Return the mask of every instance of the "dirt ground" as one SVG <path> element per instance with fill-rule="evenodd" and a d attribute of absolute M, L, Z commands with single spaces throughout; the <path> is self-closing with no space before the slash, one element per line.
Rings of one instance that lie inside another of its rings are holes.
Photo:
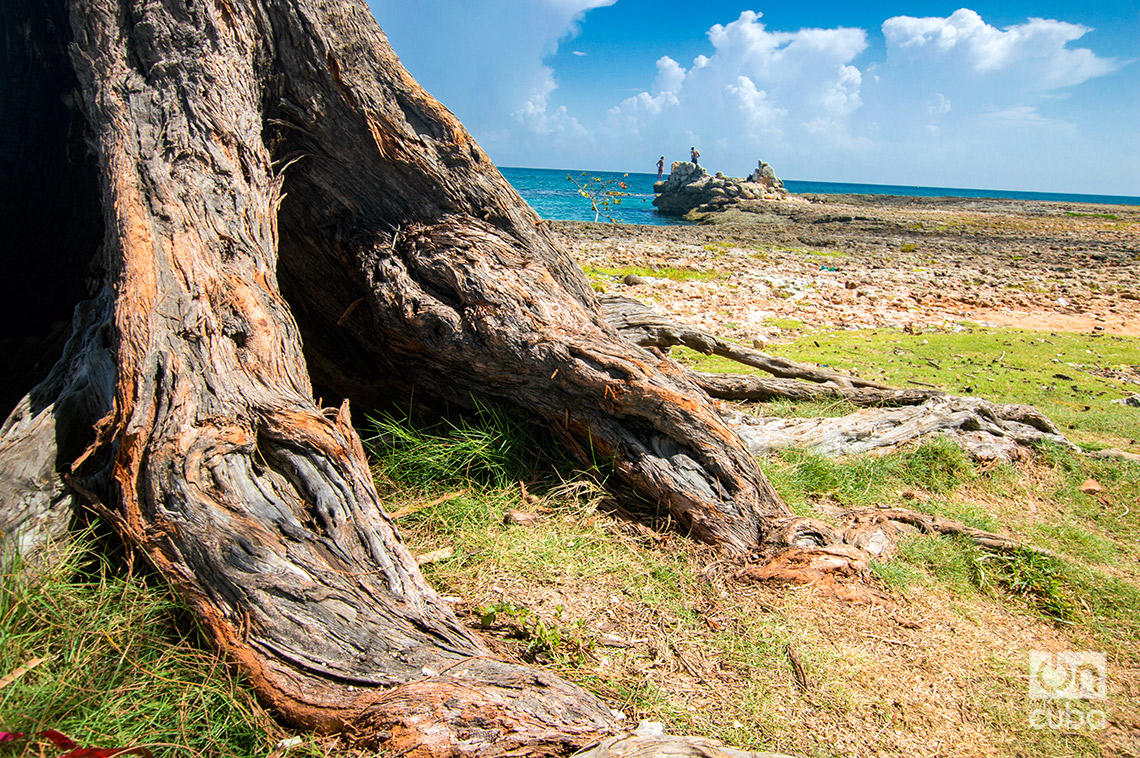
<path fill-rule="evenodd" d="M 842 195 L 807 195 L 780 202 L 755 202 L 693 224 L 660 227 L 554 222 L 584 267 L 673 269 L 629 287 L 615 280 L 612 289 L 659 305 L 669 313 L 723 336 L 739 340 L 768 339 L 780 335 L 772 320 L 793 319 L 820 328 L 908 327 L 936 328 L 960 321 L 1054 331 L 1091 331 L 1140 336 L 1140 207 L 990 199 L 924 198 Z M 675 270 L 706 273 L 689 278 Z"/>

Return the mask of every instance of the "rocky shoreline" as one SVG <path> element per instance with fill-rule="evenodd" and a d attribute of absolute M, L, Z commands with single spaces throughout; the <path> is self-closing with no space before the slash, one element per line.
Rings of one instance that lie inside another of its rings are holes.
<path fill-rule="evenodd" d="M 728 177 L 719 171 L 711 177 L 705 168 L 690 162 L 673 162 L 668 179 L 654 183 L 655 198 L 653 204 L 661 215 L 694 218 L 693 214 L 706 214 L 725 211 L 743 202 L 785 200 L 789 195 L 769 164 L 759 160 L 758 167 L 748 178 L 742 179 Z"/>
<path fill-rule="evenodd" d="M 852 328 L 957 329 L 959 321 L 1051 331 L 1090 331 L 1140 336 L 1140 207 L 977 198 L 920 198 L 862 195 L 792 195 L 783 200 L 743 200 L 720 212 L 695 214 L 700 223 L 657 227 L 553 221 L 583 266 L 599 270 L 639 268 L 669 272 L 630 284 L 604 281 L 602 285 L 654 304 L 674 316 L 728 339 L 764 341 L 780 337 L 782 320 L 800 321 L 808 328 Z"/>

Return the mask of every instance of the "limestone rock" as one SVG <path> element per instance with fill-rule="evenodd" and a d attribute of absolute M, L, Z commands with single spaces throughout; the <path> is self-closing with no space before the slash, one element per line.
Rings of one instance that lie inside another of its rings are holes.
<path fill-rule="evenodd" d="M 768 189 L 784 190 L 782 181 L 777 177 L 771 166 L 760 159 L 758 166 L 747 179 L 748 182 L 759 184 Z"/>
<path fill-rule="evenodd" d="M 711 177 L 704 168 L 691 162 L 673 162 L 668 179 L 654 183 L 654 190 L 657 195 L 653 202 L 660 214 L 679 216 L 695 211 L 703 213 L 721 211 L 742 201 L 777 200 L 787 198 L 787 192 L 769 165 L 760 160 L 759 167 L 746 179 L 729 178 L 720 172 Z"/>

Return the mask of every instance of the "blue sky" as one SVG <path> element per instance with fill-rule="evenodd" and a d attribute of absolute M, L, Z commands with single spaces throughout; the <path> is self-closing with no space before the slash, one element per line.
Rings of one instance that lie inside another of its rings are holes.
<path fill-rule="evenodd" d="M 650 172 L 662 153 L 668 161 L 686 159 L 691 144 L 701 149 L 703 166 L 737 176 L 747 175 L 761 158 L 789 179 L 1109 194 L 1140 195 L 1140 5 L 1132 0 L 1084 5 L 1059 1 L 938 3 L 927 0 L 839 3 L 629 0 L 369 0 L 401 61 L 425 88 L 453 110 L 498 165 Z"/>

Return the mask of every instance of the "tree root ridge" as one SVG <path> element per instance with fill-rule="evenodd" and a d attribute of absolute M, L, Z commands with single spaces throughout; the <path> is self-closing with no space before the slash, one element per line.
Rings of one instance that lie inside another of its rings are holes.
<path fill-rule="evenodd" d="M 868 508 L 856 510 L 827 509 L 839 524 L 837 529 L 828 528 L 836 537 L 835 542 L 825 546 L 793 545 L 764 555 L 758 563 L 741 568 L 733 576 L 740 581 L 763 583 L 814 585 L 824 595 L 849 602 L 894 606 L 892 599 L 870 583 L 870 563 L 887 561 L 896 552 L 899 541 L 907 534 L 922 534 L 960 537 L 983 549 L 1004 552 L 1026 550 L 1055 558 L 1051 553 L 1009 536 L 979 529 L 957 521 L 909 509 L 893 508 Z"/>
<path fill-rule="evenodd" d="M 758 418 L 738 412 L 724 414 L 755 455 L 765 455 L 774 450 L 791 447 L 804 448 L 822 455 L 847 455 L 899 444 L 940 432 L 955 439 L 978 459 L 1017 457 L 1017 445 L 1028 445 L 1046 440 L 1075 449 L 1048 418 L 1031 406 L 993 403 L 980 398 L 954 396 L 939 390 L 897 389 L 794 362 L 729 343 L 711 334 L 673 321 L 636 300 L 616 295 L 601 295 L 600 302 L 607 319 L 624 337 L 644 347 L 666 348 L 680 344 L 707 354 L 716 354 L 765 371 L 772 377 L 688 371 L 694 382 L 713 398 L 740 401 L 762 401 L 780 399 L 804 401 L 843 399 L 863 409 L 839 419 L 796 419 Z"/>

